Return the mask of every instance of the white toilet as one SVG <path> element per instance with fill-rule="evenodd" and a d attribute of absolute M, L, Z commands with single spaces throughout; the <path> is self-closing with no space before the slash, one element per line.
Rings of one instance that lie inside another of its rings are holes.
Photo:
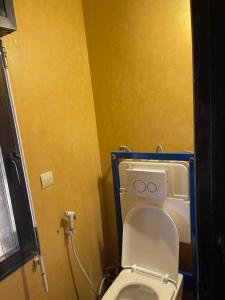
<path fill-rule="evenodd" d="M 102 299 L 107 300 L 178 300 L 182 299 L 183 285 L 183 276 L 178 273 L 179 245 L 179 238 L 177 229 L 175 223 L 166 212 L 159 208 L 148 205 L 139 205 L 132 209 L 125 218 L 123 230 L 122 261 L 122 271 L 108 290 Z"/>

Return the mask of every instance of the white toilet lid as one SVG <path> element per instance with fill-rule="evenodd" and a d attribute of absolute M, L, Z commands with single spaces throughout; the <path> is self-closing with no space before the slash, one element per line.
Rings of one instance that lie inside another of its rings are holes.
<path fill-rule="evenodd" d="M 141 205 L 132 209 L 128 214 L 125 220 L 123 230 L 122 264 L 122 268 L 131 267 L 135 265 L 139 268 L 147 269 L 152 272 L 157 272 L 163 276 L 167 275 L 170 280 L 177 282 L 178 278 L 179 243 L 179 238 L 177 229 L 175 224 L 171 218 L 166 212 L 159 208 L 146 205 Z"/>

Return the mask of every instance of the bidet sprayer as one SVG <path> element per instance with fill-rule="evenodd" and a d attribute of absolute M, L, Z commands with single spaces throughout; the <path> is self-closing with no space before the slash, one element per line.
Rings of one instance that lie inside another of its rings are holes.
<path fill-rule="evenodd" d="M 68 230 L 65 230 L 65 234 L 67 235 L 69 240 L 71 240 L 72 251 L 75 258 L 81 270 L 86 278 L 88 283 L 95 294 L 99 297 L 100 295 L 101 290 L 99 291 L 96 290 L 92 282 L 84 268 L 77 254 L 75 245 L 74 228 L 74 221 L 76 218 L 75 212 L 73 211 L 65 211 L 64 214 L 64 216 L 68 218 L 69 228 Z M 103 283 L 100 285 L 100 289 L 102 287 Z"/>
<path fill-rule="evenodd" d="M 74 220 L 76 219 L 75 212 L 73 211 L 65 211 L 64 215 L 66 216 L 64 217 L 67 217 L 69 221 L 69 231 L 73 232 L 74 230 Z"/>

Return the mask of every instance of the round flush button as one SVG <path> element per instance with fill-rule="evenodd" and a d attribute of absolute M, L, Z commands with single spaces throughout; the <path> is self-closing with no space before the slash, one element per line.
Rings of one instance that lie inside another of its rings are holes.
<path fill-rule="evenodd" d="M 157 185 L 155 183 L 151 182 L 149 182 L 147 186 L 148 191 L 152 193 L 153 193 L 157 191 Z"/>
<path fill-rule="evenodd" d="M 136 180 L 133 182 L 134 190 L 137 192 L 142 193 L 146 190 L 146 186 L 144 181 L 140 180 Z"/>

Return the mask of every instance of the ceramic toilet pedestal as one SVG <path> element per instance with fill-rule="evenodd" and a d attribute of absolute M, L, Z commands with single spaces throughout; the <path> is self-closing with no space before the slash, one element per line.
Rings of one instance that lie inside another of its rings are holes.
<path fill-rule="evenodd" d="M 122 264 L 123 269 L 119 275 L 103 297 L 104 300 L 179 300 L 182 298 L 183 281 L 183 276 L 178 273 L 179 245 L 179 238 L 177 229 L 175 224 L 169 215 L 161 209 L 147 205 L 140 205 L 131 210 L 125 219 L 123 231 Z"/>

